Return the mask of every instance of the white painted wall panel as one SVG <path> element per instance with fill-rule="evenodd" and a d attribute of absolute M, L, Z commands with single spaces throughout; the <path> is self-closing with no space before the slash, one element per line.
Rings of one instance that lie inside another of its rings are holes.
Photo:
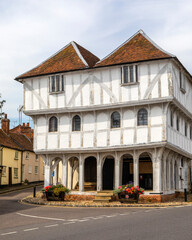
<path fill-rule="evenodd" d="M 94 85 L 94 104 L 97 105 L 101 104 L 101 87 L 98 83 L 94 82 L 93 87 Z"/>
<path fill-rule="evenodd" d="M 40 103 L 40 107 L 41 109 L 44 108 L 45 108 L 45 107 L 46 106 L 48 107 L 47 103 L 48 95 L 49 88 L 48 83 L 49 79 L 47 78 L 40 78 L 40 96 L 42 99 L 43 100 L 44 104 Z"/>
<path fill-rule="evenodd" d="M 143 99 L 143 98 L 148 86 L 148 66 L 147 64 L 145 65 L 139 65 L 139 70 L 140 74 L 139 78 L 140 82 L 139 86 L 140 90 L 140 98 Z"/>
<path fill-rule="evenodd" d="M 94 120 L 94 116 L 91 114 L 87 114 L 84 116 L 84 120 L 83 123 L 84 121 L 83 127 L 84 131 L 93 131 L 94 129 L 94 125 L 95 121 Z"/>
<path fill-rule="evenodd" d="M 58 95 L 52 94 L 49 95 L 49 100 L 50 108 L 56 108 L 57 104 L 57 98 L 56 100 L 57 96 Z"/>
<path fill-rule="evenodd" d="M 71 137 L 71 147 L 73 148 L 77 148 L 81 147 L 81 133 L 79 132 L 72 132 Z"/>
<path fill-rule="evenodd" d="M 151 107 L 151 125 L 163 124 L 162 123 L 162 108 L 160 107 L 154 106 L 156 107 Z"/>
<path fill-rule="evenodd" d="M 73 75 L 71 74 L 66 74 L 65 77 L 65 88 L 66 86 L 65 92 L 66 98 L 66 102 L 68 105 L 73 95 Z"/>
<path fill-rule="evenodd" d="M 134 127 L 135 123 L 135 115 L 133 111 L 129 110 L 128 110 L 124 112 L 123 115 L 123 125 L 125 128 L 128 127 Z"/>
<path fill-rule="evenodd" d="M 64 106 L 64 94 L 66 93 L 60 93 L 62 94 L 58 94 L 58 101 L 57 99 L 58 103 L 58 108 L 63 108 Z"/>
<path fill-rule="evenodd" d="M 120 130 L 119 130 L 113 129 L 115 130 L 111 130 L 110 133 L 110 146 L 113 146 L 120 145 L 120 142 L 121 134 Z"/>
<path fill-rule="evenodd" d="M 93 147 L 93 143 L 94 135 L 93 133 L 84 133 L 83 136 L 83 146 L 86 148 Z"/>
<path fill-rule="evenodd" d="M 33 88 L 35 93 L 33 93 L 33 109 L 39 109 L 39 101 L 36 95 L 37 94 L 38 96 L 40 92 L 39 87 L 39 79 L 38 78 L 34 78 L 33 81 Z"/>
<path fill-rule="evenodd" d="M 37 118 L 37 131 L 38 135 L 40 133 L 46 133 L 46 118 L 44 117 L 41 117 Z"/>
<path fill-rule="evenodd" d="M 125 131 L 124 129 L 123 136 L 123 144 L 134 144 L 134 129 L 126 129 Z"/>
<path fill-rule="evenodd" d="M 60 148 L 68 148 L 69 146 L 69 134 L 61 134 L 60 137 Z"/>
<path fill-rule="evenodd" d="M 111 90 L 110 83 L 111 80 L 110 79 L 109 70 L 103 70 L 102 73 L 102 77 L 103 83 L 107 88 Z M 110 98 L 109 94 L 104 90 L 106 89 L 103 89 L 103 103 L 105 104 L 110 103 Z"/>
<path fill-rule="evenodd" d="M 162 127 L 151 127 L 151 142 L 155 142 L 162 141 Z"/>
<path fill-rule="evenodd" d="M 58 148 L 58 144 L 57 146 L 58 142 L 58 135 L 55 133 L 49 133 L 48 136 L 48 149 L 57 149 Z"/>
<path fill-rule="evenodd" d="M 65 115 L 60 117 L 60 132 L 69 132 L 71 126 L 70 125 L 70 120 L 67 114 Z"/>
<path fill-rule="evenodd" d="M 41 136 L 37 136 L 37 150 L 41 150 L 45 149 L 45 148 L 46 144 L 45 146 L 46 140 L 46 136 L 39 135 Z"/>
<path fill-rule="evenodd" d="M 90 104 L 90 89 L 89 84 L 88 84 L 84 85 L 84 87 L 82 89 L 83 102 L 83 106 L 89 106 Z"/>
<path fill-rule="evenodd" d="M 97 146 L 100 147 L 105 147 L 107 144 L 107 132 L 98 132 L 97 135 Z"/>
<path fill-rule="evenodd" d="M 121 72 L 119 68 L 117 69 L 112 69 L 111 72 L 112 90 L 112 91 L 118 101 L 119 101 L 119 92 L 120 84 L 121 82 L 119 81 L 121 78 L 120 74 Z"/>
<path fill-rule="evenodd" d="M 107 114 L 103 113 L 99 113 L 97 116 L 97 130 L 103 130 L 107 129 L 107 122 L 108 118 Z"/>
<path fill-rule="evenodd" d="M 139 127 L 137 130 L 137 143 L 147 143 L 148 142 L 147 138 L 148 140 L 148 128 L 146 127 Z"/>
<path fill-rule="evenodd" d="M 168 79 L 167 72 L 163 74 L 162 73 L 161 80 L 161 97 L 165 97 L 169 96 L 169 90 Z"/>

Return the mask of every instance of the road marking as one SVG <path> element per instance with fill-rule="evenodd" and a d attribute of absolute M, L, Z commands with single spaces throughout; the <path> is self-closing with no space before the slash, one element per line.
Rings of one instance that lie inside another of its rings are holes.
<path fill-rule="evenodd" d="M 67 223 L 62 223 L 65 225 L 76 223 L 77 222 L 65 222 Z"/>
<path fill-rule="evenodd" d="M 117 216 L 115 215 L 109 215 L 105 217 L 110 218 Z"/>
<path fill-rule="evenodd" d="M 38 227 L 34 228 L 28 229 L 23 230 L 24 232 L 31 231 L 39 229 Z"/>
<path fill-rule="evenodd" d="M 78 219 L 77 219 L 71 219 L 66 221 L 73 221 L 71 222 L 78 221 Z"/>
<path fill-rule="evenodd" d="M 16 232 L 11 232 L 0 234 L 3 236 L 7 235 L 16 234 L 18 232 L 14 231 Z"/>
<path fill-rule="evenodd" d="M 151 210 L 145 210 L 145 212 L 151 212 Z"/>
<path fill-rule="evenodd" d="M 47 228 L 58 226 L 58 224 L 55 224 L 46 226 L 44 227 Z"/>
<path fill-rule="evenodd" d="M 82 219 L 78 220 L 78 222 L 82 222 L 89 221 L 89 219 Z"/>
<path fill-rule="evenodd" d="M 15 213 L 21 216 L 35 218 L 48 220 L 59 221 L 67 221 L 64 219 L 55 218 L 43 217 L 37 216 L 24 214 L 20 213 Z"/>
<path fill-rule="evenodd" d="M 121 215 L 122 216 L 131 214 L 129 213 L 123 213 L 119 215 Z"/>
<path fill-rule="evenodd" d="M 102 219 L 104 217 L 101 216 L 99 217 L 92 217 L 93 220 Z"/>

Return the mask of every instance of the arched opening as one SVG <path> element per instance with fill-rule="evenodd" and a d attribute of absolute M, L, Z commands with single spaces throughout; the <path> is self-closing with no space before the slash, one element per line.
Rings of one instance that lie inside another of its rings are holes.
<path fill-rule="evenodd" d="M 137 120 L 137 125 L 139 126 L 148 125 L 148 113 L 146 109 L 144 108 L 143 108 L 138 111 Z"/>
<path fill-rule="evenodd" d="M 81 131 L 81 118 L 77 115 L 75 115 L 72 120 L 72 131 Z"/>
<path fill-rule="evenodd" d="M 111 128 L 120 128 L 121 124 L 120 123 L 120 116 L 119 112 L 113 112 L 111 116 Z"/>
<path fill-rule="evenodd" d="M 114 158 L 112 157 L 107 157 L 106 159 L 105 157 L 103 168 L 103 190 L 113 190 L 114 180 Z"/>
<path fill-rule="evenodd" d="M 148 153 L 144 153 L 140 155 L 139 160 L 139 185 L 140 187 L 145 189 L 146 190 L 153 190 L 153 168 L 151 159 Z"/>
<path fill-rule="evenodd" d="M 51 183 L 55 185 L 63 183 L 62 182 L 62 160 L 60 158 L 56 158 L 52 161 L 51 170 Z"/>
<path fill-rule="evenodd" d="M 71 157 L 68 162 L 68 188 L 74 190 L 78 190 L 79 188 L 79 159 L 76 157 Z"/>
<path fill-rule="evenodd" d="M 58 128 L 58 122 L 57 117 L 54 116 L 50 118 L 49 121 L 49 132 L 56 132 Z"/>
<path fill-rule="evenodd" d="M 96 190 L 97 184 L 97 161 L 95 157 L 89 157 L 85 159 L 84 168 L 84 190 Z"/>
<path fill-rule="evenodd" d="M 131 155 L 127 154 L 122 156 L 122 160 L 121 165 L 122 163 L 122 185 L 127 185 L 125 184 L 133 183 L 133 157 Z"/>

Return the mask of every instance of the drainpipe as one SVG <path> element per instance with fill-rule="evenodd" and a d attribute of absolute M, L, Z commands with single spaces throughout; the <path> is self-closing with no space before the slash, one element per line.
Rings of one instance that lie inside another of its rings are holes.
<path fill-rule="evenodd" d="M 0 187 L 1 185 L 2 172 L 3 168 L 3 148 L 5 147 L 0 147 Z"/>
<path fill-rule="evenodd" d="M 23 150 L 21 153 L 21 185 L 22 183 L 22 171 L 23 165 L 22 167 L 23 163 L 22 165 L 23 161 Z"/>

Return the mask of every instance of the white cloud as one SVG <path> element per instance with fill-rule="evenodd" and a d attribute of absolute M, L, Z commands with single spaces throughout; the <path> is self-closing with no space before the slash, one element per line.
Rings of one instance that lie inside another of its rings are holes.
<path fill-rule="evenodd" d="M 5 105 L 4 110 L 12 117 L 17 117 L 17 110 L 18 105 L 22 104 L 22 85 L 12 80 L 15 77 L 37 65 L 48 57 L 73 40 L 84 46 L 101 58 L 108 54 L 141 28 L 158 44 L 166 50 L 176 55 L 180 59 L 190 72 L 192 72 L 191 60 L 192 52 L 192 34 L 191 30 L 192 20 L 192 4 L 190 0 L 177 0 L 173 1 L 157 0 L 137 0 L 133 1 L 129 0 L 70 0 L 16 0 L 0 0 L 0 44 L 1 48 L 0 55 L 0 92 L 7 101 Z"/>

